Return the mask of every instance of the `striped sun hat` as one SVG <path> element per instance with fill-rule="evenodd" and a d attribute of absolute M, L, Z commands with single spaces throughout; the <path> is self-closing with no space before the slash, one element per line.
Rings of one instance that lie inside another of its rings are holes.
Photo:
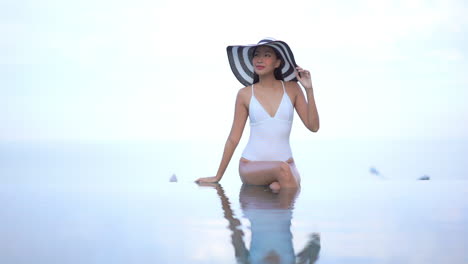
<path fill-rule="evenodd" d="M 295 68 L 298 66 L 295 62 L 293 54 L 288 44 L 282 41 L 271 38 L 265 38 L 258 42 L 258 44 L 244 45 L 235 45 L 227 47 L 227 53 L 231 69 L 236 77 L 243 85 L 247 86 L 252 84 L 254 80 L 254 68 L 252 64 L 253 51 L 256 47 L 264 45 L 274 48 L 281 56 L 284 65 L 281 70 L 284 81 L 297 81 L 295 74 Z"/>

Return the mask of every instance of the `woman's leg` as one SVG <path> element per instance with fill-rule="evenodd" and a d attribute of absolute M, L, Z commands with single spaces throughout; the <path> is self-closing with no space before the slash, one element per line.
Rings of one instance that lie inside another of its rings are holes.
<path fill-rule="evenodd" d="M 292 159 L 286 162 L 278 161 L 250 161 L 241 157 L 239 168 L 239 174 L 243 183 L 251 185 L 269 185 L 271 189 L 278 190 L 281 188 L 295 188 L 299 187 L 300 181 L 300 177 Z"/>

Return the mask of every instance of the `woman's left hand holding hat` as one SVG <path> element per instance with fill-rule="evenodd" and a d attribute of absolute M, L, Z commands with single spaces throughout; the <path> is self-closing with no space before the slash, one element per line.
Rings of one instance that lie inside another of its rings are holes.
<path fill-rule="evenodd" d="M 311 89 L 313 88 L 312 85 L 311 75 L 309 71 L 302 68 L 303 67 L 298 66 L 297 65 L 295 75 L 296 73 L 296 77 L 304 88 L 305 89 Z"/>

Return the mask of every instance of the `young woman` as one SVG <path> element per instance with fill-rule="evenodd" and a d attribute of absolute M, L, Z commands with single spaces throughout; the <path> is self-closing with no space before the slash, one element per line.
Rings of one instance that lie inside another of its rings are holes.
<path fill-rule="evenodd" d="M 240 160 L 239 171 L 242 183 L 252 185 L 268 185 L 273 191 L 278 191 L 282 188 L 298 188 L 300 183 L 300 177 L 295 165 L 290 147 L 289 138 L 295 109 L 305 126 L 312 132 L 317 132 L 319 128 L 319 118 L 315 102 L 310 72 L 296 65 L 292 51 L 285 42 L 272 39 L 263 39 L 257 45 L 237 46 L 228 46 L 227 49 L 229 61 L 234 74 L 245 87 L 239 90 L 236 101 L 234 119 L 233 123 L 216 176 L 212 177 L 200 178 L 195 182 L 204 183 L 211 183 L 220 181 L 242 136 L 246 121 L 249 116 L 251 130 L 249 140 Z M 301 83 L 306 95 L 302 91 L 297 81 Z"/>

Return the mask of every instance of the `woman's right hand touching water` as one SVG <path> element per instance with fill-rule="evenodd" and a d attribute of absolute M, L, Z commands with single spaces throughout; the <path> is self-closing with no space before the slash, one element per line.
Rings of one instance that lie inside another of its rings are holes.
<path fill-rule="evenodd" d="M 215 183 L 219 182 L 220 179 L 216 176 L 212 176 L 214 177 L 206 177 L 200 178 L 195 181 L 197 183 Z"/>

